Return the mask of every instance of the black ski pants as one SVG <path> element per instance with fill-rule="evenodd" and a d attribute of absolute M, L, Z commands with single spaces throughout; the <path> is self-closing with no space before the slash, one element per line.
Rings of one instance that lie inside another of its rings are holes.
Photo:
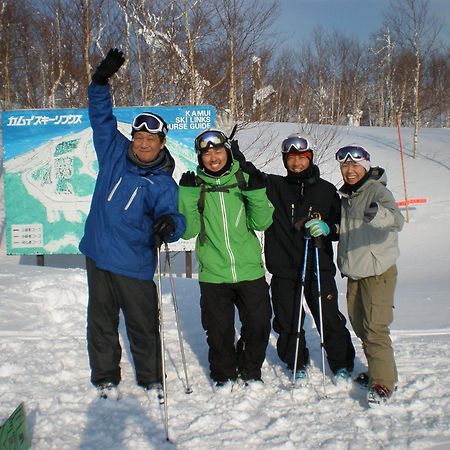
<path fill-rule="evenodd" d="M 270 330 L 271 309 L 268 285 L 264 277 L 256 280 L 230 284 L 226 283 L 220 284 L 200 282 L 201 296 L 200 300 L 202 325 L 206 332 L 209 349 L 208 356 L 210 367 L 210 376 L 215 381 L 235 380 L 239 375 L 244 380 L 261 378 L 261 368 L 264 361 L 269 338 Z M 241 325 L 240 337 L 235 346 L 235 305 L 237 309 Z"/>
<path fill-rule="evenodd" d="M 346 326 L 346 319 L 338 309 L 337 290 L 333 274 L 329 271 L 320 271 L 322 305 L 323 333 L 324 346 L 330 368 L 333 373 L 342 367 L 353 371 L 355 353 L 350 334 Z M 300 300 L 300 281 L 272 276 L 271 290 L 274 313 L 273 328 L 279 335 L 277 342 L 277 351 L 281 360 L 286 363 L 289 369 L 293 371 L 295 358 Z M 307 304 L 313 317 L 318 331 L 320 332 L 320 319 L 318 298 L 317 279 L 316 275 L 307 270 L 306 275 L 304 293 Z M 309 364 L 309 351 L 306 345 L 305 334 L 303 327 L 305 313 L 304 308 L 301 320 L 301 328 L 299 336 L 299 348 L 297 360 L 297 370 L 303 368 Z"/>
<path fill-rule="evenodd" d="M 121 379 L 120 359 L 122 351 L 119 340 L 119 314 L 121 309 L 125 320 L 126 330 L 134 363 L 136 378 L 139 385 L 145 385 L 162 380 L 161 373 L 161 359 L 159 325 L 159 316 L 156 286 L 153 280 L 141 280 L 112 273 L 97 268 L 93 260 L 87 257 L 86 262 L 89 295 L 87 317 L 87 343 L 89 359 L 91 370 L 91 382 L 96 385 L 106 382 L 119 383 Z"/>

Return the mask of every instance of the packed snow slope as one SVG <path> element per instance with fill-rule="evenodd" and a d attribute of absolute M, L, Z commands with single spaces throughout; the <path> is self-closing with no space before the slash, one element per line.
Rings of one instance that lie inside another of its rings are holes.
<path fill-rule="evenodd" d="M 449 370 L 450 336 L 450 235 L 447 228 L 450 221 L 450 129 L 423 129 L 420 134 L 420 158 L 411 159 L 412 130 L 403 129 L 408 198 L 427 198 L 427 203 L 409 208 L 409 220 L 400 235 L 401 256 L 398 262 L 399 274 L 392 336 L 400 377 L 398 390 L 388 406 L 374 410 L 367 408 L 365 390 L 355 385 L 339 389 L 332 384 L 328 367 L 323 380 L 319 336 L 309 314 L 305 324 L 308 345 L 312 355 L 311 386 L 292 390 L 288 373 L 278 359 L 275 348 L 276 336 L 272 334 L 263 368 L 264 386 L 259 389 L 237 386 L 233 391 L 222 394 L 215 393 L 208 375 L 207 346 L 200 319 L 198 282 L 182 277 L 184 257 L 180 254 L 174 261 L 176 295 L 192 394 L 185 394 L 186 383 L 181 357 L 169 279 L 164 267 L 162 276 L 168 398 L 167 406 L 170 443 L 165 440 L 163 410 L 155 399 L 147 399 L 135 383 L 123 321 L 119 327 L 123 344 L 121 401 L 99 400 L 90 384 L 85 334 L 87 291 L 83 260 L 80 256 L 46 257 L 46 267 L 36 267 L 34 257 L 5 256 L 3 186 L 0 182 L 0 226 L 2 241 L 0 260 L 0 424 L 6 419 L 21 401 L 26 403 L 33 450 L 87 449 L 284 449 L 450 449 L 450 393 Z M 389 186 L 397 200 L 403 200 L 404 194 L 397 131 L 393 128 L 351 128 L 341 127 L 320 165 L 324 177 L 339 185 L 340 173 L 331 153 L 340 145 L 357 142 L 365 146 L 372 155 L 372 164 L 384 167 L 387 171 Z M 237 136 L 244 153 L 270 173 L 284 173 L 278 150 L 281 139 L 297 129 L 295 124 L 260 124 L 239 132 Z M 355 374 L 365 369 L 365 361 L 359 342 L 352 334 L 357 352 Z M 341 310 L 345 313 L 345 281 L 338 277 Z M 326 132 L 324 127 L 315 131 Z"/>

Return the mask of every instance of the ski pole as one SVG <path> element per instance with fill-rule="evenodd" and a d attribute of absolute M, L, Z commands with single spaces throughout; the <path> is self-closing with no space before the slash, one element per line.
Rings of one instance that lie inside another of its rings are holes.
<path fill-rule="evenodd" d="M 159 320 L 160 341 L 161 351 L 162 380 L 164 403 L 164 423 L 166 438 L 169 442 L 168 419 L 167 391 L 166 382 L 165 354 L 164 335 L 162 295 L 161 280 L 160 255 L 160 243 L 156 241 L 157 268 L 158 290 L 158 298 Z"/>
<path fill-rule="evenodd" d="M 169 275 L 171 286 L 172 298 L 175 315 L 177 329 L 183 366 L 185 375 L 186 383 L 185 393 L 189 394 L 193 392 L 190 386 L 189 381 L 186 361 L 182 335 L 179 323 L 179 315 L 177 302 L 176 297 L 175 287 L 171 265 L 170 261 L 169 248 L 167 243 L 165 243 L 165 247 L 166 261 L 169 271 Z"/>
<path fill-rule="evenodd" d="M 321 352 L 322 360 L 323 385 L 324 396 L 326 397 L 325 382 L 325 360 L 324 349 L 323 326 L 322 304 L 321 291 L 320 271 L 319 260 L 319 246 L 317 241 L 313 243 L 315 250 L 316 269 L 317 279 L 318 298 L 319 312 L 320 337 Z"/>
<path fill-rule="evenodd" d="M 299 296 L 300 305 L 299 306 L 299 310 L 297 330 L 296 345 L 294 363 L 293 373 L 292 380 L 292 386 L 295 387 L 295 379 L 297 367 L 297 361 L 299 349 L 299 343 L 301 326 L 301 322 L 303 311 L 303 301 L 302 299 L 304 283 L 305 283 L 306 273 L 307 260 L 310 237 L 309 232 L 305 231 L 305 236 L 304 234 L 305 241 L 305 245 L 303 265 L 301 276 L 301 281 L 299 289 L 300 289 Z"/>

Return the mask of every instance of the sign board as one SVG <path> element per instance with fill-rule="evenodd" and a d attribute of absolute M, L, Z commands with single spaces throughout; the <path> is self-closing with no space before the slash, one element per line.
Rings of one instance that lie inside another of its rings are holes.
<path fill-rule="evenodd" d="M 425 204 L 429 201 L 428 200 L 427 198 L 414 198 L 405 200 L 398 201 L 396 202 L 397 206 L 402 207 L 404 207 L 415 204 Z"/>
<path fill-rule="evenodd" d="M 79 254 L 78 245 L 84 232 L 84 223 L 88 213 L 98 170 L 87 109 L 65 109 L 61 110 L 28 110 L 2 112 L 2 126 L 4 157 L 3 163 L 4 173 L 6 254 Z M 177 163 L 173 178 L 177 181 L 186 170 L 195 170 L 197 159 L 194 148 L 194 138 L 201 130 L 214 126 L 216 113 L 215 108 L 210 106 L 146 107 L 114 108 L 114 114 L 117 118 L 119 130 L 126 136 L 131 136 L 131 120 L 141 112 L 150 110 L 162 116 L 168 124 L 167 146 Z M 169 246 L 171 250 L 194 250 L 194 241 L 180 241 Z"/>

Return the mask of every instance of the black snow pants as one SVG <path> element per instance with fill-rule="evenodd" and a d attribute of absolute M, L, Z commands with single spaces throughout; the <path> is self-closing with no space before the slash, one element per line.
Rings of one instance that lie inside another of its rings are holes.
<path fill-rule="evenodd" d="M 261 368 L 264 361 L 270 333 L 271 310 L 269 293 L 269 289 L 265 277 L 251 281 L 247 281 L 231 284 L 226 283 L 220 284 L 200 282 L 201 296 L 200 300 L 202 325 L 206 332 L 209 349 L 208 358 L 210 365 L 210 376 L 215 381 L 235 380 L 238 376 L 245 380 L 261 378 Z M 241 324 L 240 337 L 235 346 L 235 306 L 237 307 Z"/>
<path fill-rule="evenodd" d="M 144 386 L 153 382 L 161 382 L 161 358 L 159 328 L 159 319 L 156 286 L 152 279 L 147 281 L 128 277 L 102 270 L 97 268 L 93 260 L 87 257 L 86 262 L 89 296 L 87 318 L 87 343 L 89 359 L 91 370 L 91 382 L 96 385 L 106 382 L 119 383 L 121 379 L 120 359 L 122 351 L 119 340 L 119 314 L 121 309 L 125 320 L 126 331 L 135 368 L 137 383 Z"/>
<path fill-rule="evenodd" d="M 333 274 L 329 271 L 320 271 L 324 347 L 325 348 L 330 369 L 334 373 L 342 367 L 353 371 L 355 353 L 350 334 L 346 326 L 346 319 L 338 309 L 337 290 Z M 271 283 L 271 291 L 274 313 L 273 328 L 279 335 L 277 342 L 277 351 L 281 360 L 286 363 L 289 369 L 293 371 L 294 365 L 300 300 L 299 295 L 300 281 L 273 276 Z M 307 271 L 306 275 L 304 292 L 306 301 L 316 324 L 317 330 L 320 331 L 320 321 L 317 282 L 316 276 Z M 303 310 L 301 321 L 301 329 L 299 337 L 299 350 L 297 360 L 297 369 L 301 369 L 309 364 L 309 351 L 306 346 L 305 333 L 303 325 L 305 315 Z"/>

